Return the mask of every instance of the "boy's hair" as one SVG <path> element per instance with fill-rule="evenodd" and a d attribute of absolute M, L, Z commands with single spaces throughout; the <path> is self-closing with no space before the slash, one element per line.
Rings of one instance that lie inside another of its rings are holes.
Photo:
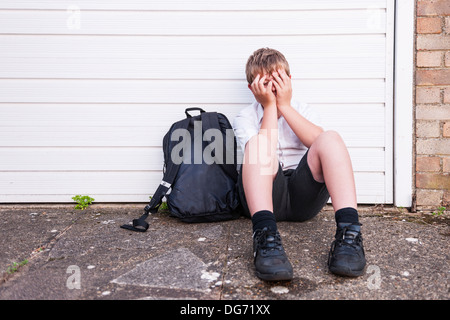
<path fill-rule="evenodd" d="M 290 74 L 290 70 L 289 65 L 284 55 L 280 52 L 274 49 L 268 48 L 262 48 L 257 50 L 248 58 L 246 66 L 246 75 L 248 83 L 251 84 L 256 76 L 256 75 L 265 71 L 268 73 L 271 73 L 279 68 L 284 68 L 288 76 Z"/>

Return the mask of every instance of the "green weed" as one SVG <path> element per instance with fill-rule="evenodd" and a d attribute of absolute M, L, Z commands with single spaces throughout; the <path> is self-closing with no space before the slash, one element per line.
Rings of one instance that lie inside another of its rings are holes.
<path fill-rule="evenodd" d="M 6 271 L 8 274 L 12 274 L 16 272 L 19 268 L 27 264 L 28 262 L 28 260 L 26 259 L 21 262 L 14 262 L 8 267 Z"/>
<path fill-rule="evenodd" d="M 85 210 L 95 199 L 90 197 L 86 195 L 85 196 L 77 195 L 71 198 L 78 204 L 75 207 L 76 210 Z"/>
<path fill-rule="evenodd" d="M 441 206 L 437 208 L 437 211 L 435 211 L 431 214 L 435 216 L 440 216 L 445 213 L 446 209 L 446 207 Z"/>

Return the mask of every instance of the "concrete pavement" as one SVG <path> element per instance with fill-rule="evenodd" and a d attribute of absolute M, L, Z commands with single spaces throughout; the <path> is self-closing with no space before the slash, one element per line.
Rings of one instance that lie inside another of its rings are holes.
<path fill-rule="evenodd" d="M 243 218 L 219 223 L 197 224 L 184 224 L 164 213 L 149 216 L 150 229 L 145 233 L 137 233 L 118 228 L 143 213 L 144 204 L 118 205 L 106 205 L 94 204 L 84 211 L 73 210 L 74 205 L 0 205 L 1 235 L 0 270 L 2 274 L 0 289 L 0 300 L 33 299 L 47 300 L 60 299 L 107 299 L 118 300 L 129 299 L 160 300 L 171 299 L 194 300 L 259 300 L 412 299 L 449 299 L 449 239 L 450 231 L 448 213 L 437 218 L 429 214 L 411 214 L 395 208 L 373 207 L 360 208 L 363 235 L 367 261 L 366 273 L 358 278 L 343 278 L 331 274 L 327 267 L 327 256 L 335 231 L 334 212 L 325 210 L 312 220 L 304 223 L 282 222 L 278 224 L 284 246 L 294 268 L 294 279 L 289 282 L 266 283 L 255 277 L 253 267 L 251 221 Z"/>

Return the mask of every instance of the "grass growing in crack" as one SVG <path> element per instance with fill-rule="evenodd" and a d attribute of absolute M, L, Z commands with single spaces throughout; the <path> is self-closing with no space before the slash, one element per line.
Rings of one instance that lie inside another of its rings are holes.
<path fill-rule="evenodd" d="M 8 267 L 6 271 L 8 274 L 12 274 L 16 272 L 19 268 L 27 264 L 28 262 L 28 260 L 26 259 L 20 262 L 14 262 Z"/>

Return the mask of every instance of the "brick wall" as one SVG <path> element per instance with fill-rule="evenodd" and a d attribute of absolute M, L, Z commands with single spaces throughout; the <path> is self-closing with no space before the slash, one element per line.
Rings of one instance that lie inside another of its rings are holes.
<path fill-rule="evenodd" d="M 450 63 L 450 0 L 417 0 L 416 35 L 416 123 L 416 199 L 418 208 L 429 209 L 441 206 L 450 207 Z"/>

